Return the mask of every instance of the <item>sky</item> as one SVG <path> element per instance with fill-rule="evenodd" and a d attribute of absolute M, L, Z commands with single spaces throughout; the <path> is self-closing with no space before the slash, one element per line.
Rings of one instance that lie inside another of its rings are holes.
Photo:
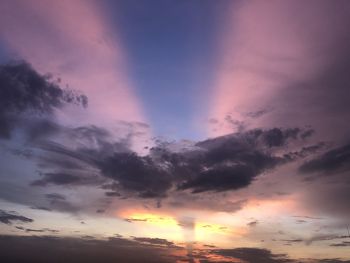
<path fill-rule="evenodd" d="M 60 262 L 63 254 L 66 262 L 148 262 L 333 263 L 350 262 L 350 103 L 350 2 L 345 0 L 268 1 L 218 0 L 73 0 L 0 0 L 0 253 L 5 262 Z"/>

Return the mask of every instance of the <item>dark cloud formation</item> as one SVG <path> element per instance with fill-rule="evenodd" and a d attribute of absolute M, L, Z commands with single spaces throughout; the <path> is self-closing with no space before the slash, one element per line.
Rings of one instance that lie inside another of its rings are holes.
<path fill-rule="evenodd" d="M 87 98 L 83 95 L 78 95 L 71 91 L 62 89 L 48 77 L 39 75 L 27 63 L 21 62 L 2 66 L 0 71 L 1 95 L 1 99 L 5 101 L 0 108 L 1 130 L 4 138 L 10 136 L 12 119 L 16 121 L 18 128 L 22 114 L 44 116 L 26 123 L 25 130 L 27 137 L 32 141 L 35 148 L 40 150 L 44 153 L 37 156 L 41 178 L 32 182 L 33 186 L 61 185 L 59 186 L 100 185 L 108 181 L 115 182 L 115 187 L 106 193 L 107 196 L 116 196 L 128 193 L 141 198 L 162 198 L 168 195 L 169 191 L 189 190 L 194 193 L 212 191 L 216 192 L 240 189 L 251 184 L 256 177 L 282 164 L 307 155 L 314 150 L 315 146 L 305 147 L 299 150 L 281 155 L 276 153 L 279 148 L 286 148 L 292 141 L 303 141 L 313 133 L 311 129 L 288 128 L 284 129 L 280 128 L 247 130 L 221 137 L 198 142 L 187 148 L 180 151 L 171 150 L 171 144 L 163 141 L 156 141 L 156 146 L 151 148 L 148 155 L 141 156 L 130 150 L 130 140 L 137 132 L 133 127 L 131 134 L 121 139 L 115 140 L 107 130 L 92 125 L 72 128 L 63 127 L 44 117 L 67 103 L 74 103 L 86 106 Z M 56 132 L 71 142 L 69 147 L 52 139 L 49 135 Z M 148 128 L 145 124 L 123 122 L 124 126 Z M 55 200 L 56 203 L 64 200 Z"/>
<path fill-rule="evenodd" d="M 233 262 L 236 262 L 238 259 L 248 263 L 257 263 L 255 262 L 264 263 L 349 263 L 350 261 L 346 260 L 342 260 L 338 258 L 328 259 L 293 259 L 284 254 L 275 254 L 270 251 L 271 250 L 259 248 L 235 248 L 233 249 L 219 249 L 211 250 L 210 253 L 219 255 L 223 256 L 227 258 L 232 258 Z M 217 262 L 215 261 L 203 261 L 206 262 Z"/>
<path fill-rule="evenodd" d="M 71 204 L 68 200 L 67 202 L 66 197 L 60 194 L 56 193 L 52 193 L 50 194 L 46 194 L 45 196 L 49 203 L 50 207 L 50 209 L 52 209 L 65 212 L 75 213 L 79 212 L 80 208 L 78 206 Z"/>
<path fill-rule="evenodd" d="M 174 243 L 165 239 L 157 238 L 150 238 L 140 237 L 136 237 L 132 239 L 138 242 L 150 244 L 157 245 L 165 246 L 170 247 L 174 247 L 175 245 Z"/>
<path fill-rule="evenodd" d="M 191 257 L 187 256 L 185 248 L 175 245 L 171 242 L 164 239 L 152 238 L 134 237 L 130 240 L 117 235 L 106 240 L 99 240 L 89 236 L 81 238 L 46 236 L 0 236 L 0 251 L 2 260 L 9 263 L 16 262 L 31 262 L 35 263 L 48 262 L 62 262 L 62 255 L 64 255 L 64 261 L 68 263 L 73 262 L 95 263 L 96 262 L 143 262 L 161 263 L 180 262 L 194 262 L 194 260 L 211 263 L 220 262 L 237 262 L 240 260 L 249 263 L 310 263 L 349 263 L 350 261 L 346 261 L 339 259 L 314 259 L 301 260 L 291 259 L 283 254 L 274 254 L 270 250 L 257 248 L 213 249 L 213 245 L 205 245 L 206 249 L 195 249 Z M 217 258 L 218 255 L 224 259 Z"/>
<path fill-rule="evenodd" d="M 31 123 L 25 119 L 35 116 L 47 116 L 52 114 L 56 108 L 61 108 L 66 103 L 73 103 L 87 106 L 87 97 L 76 93 L 70 90 L 64 90 L 60 88 L 57 82 L 51 80 L 49 75 L 43 76 L 39 74 L 27 63 L 23 61 L 19 61 L 0 66 L 0 138 L 10 138 L 12 130 L 18 127 L 24 122 L 26 125 Z M 54 124 L 48 121 L 43 121 L 31 126 L 30 136 L 35 136 L 52 132 L 56 128 Z"/>
<path fill-rule="evenodd" d="M 47 228 L 37 229 L 25 228 L 20 226 L 16 226 L 16 229 L 22 230 L 28 233 L 32 232 L 41 233 L 45 232 L 52 233 L 57 233 L 60 231 L 53 229 Z"/>
<path fill-rule="evenodd" d="M 177 151 L 171 149 L 172 145 L 166 142 L 158 141 L 156 146 L 151 148 L 148 155 L 141 156 L 130 150 L 126 142 L 120 141 L 113 142 L 107 131 L 93 126 L 74 129 L 75 139 L 81 142 L 77 148 L 69 148 L 57 143 L 47 141 L 36 144 L 38 148 L 47 152 L 41 160 L 40 166 L 45 168 L 52 164 L 60 172 L 42 172 L 43 178 L 35 181 L 31 184 L 38 186 L 43 186 L 48 184 L 65 185 L 82 185 L 90 183 L 100 184 L 103 178 L 116 182 L 108 188 L 107 196 L 118 196 L 126 192 L 134 194 L 141 198 L 161 198 L 166 196 L 170 190 L 189 190 L 194 193 L 213 191 L 217 192 L 240 189 L 249 185 L 259 175 L 280 165 L 308 155 L 313 149 L 309 150 L 304 147 L 298 152 L 292 152 L 278 155 L 277 151 L 295 142 L 304 140 L 303 135 L 305 131 L 297 128 L 293 129 L 276 128 L 267 130 L 256 129 L 198 142 L 187 148 Z M 100 175 L 100 181 L 91 175 L 91 170 Z M 63 170 L 60 165 L 65 163 L 71 164 Z M 94 147 L 85 141 L 94 141 Z"/>
<path fill-rule="evenodd" d="M 305 177 L 305 181 L 307 184 L 305 186 L 304 202 L 306 207 L 313 211 L 321 212 L 323 214 L 340 216 L 346 222 L 348 222 L 350 214 L 348 203 L 350 196 L 350 179 L 349 175 L 350 171 L 350 144 L 347 143 L 330 149 L 320 154 L 314 156 L 310 159 L 302 164 L 298 169 L 300 174 Z M 308 182 L 313 182 L 309 184 Z"/>
<path fill-rule="evenodd" d="M 16 213 L 11 211 L 11 212 L 6 211 L 2 210 L 0 210 L 0 222 L 8 225 L 13 223 L 14 222 L 30 223 L 34 221 L 33 219 L 20 215 L 16 214 Z"/>
<path fill-rule="evenodd" d="M 256 220 L 254 221 L 252 221 L 246 224 L 249 226 L 252 227 L 258 226 L 256 225 L 260 222 Z"/>
<path fill-rule="evenodd" d="M 319 263 L 350 263 L 350 261 L 348 260 L 343 260 L 335 258 L 336 259 L 322 259 L 317 262 Z"/>
<path fill-rule="evenodd" d="M 114 153 L 113 155 L 98 162 L 98 166 L 101 170 L 102 174 L 115 180 L 125 189 L 138 192 L 140 197 L 147 198 L 163 197 L 166 191 L 171 188 L 171 178 L 148 156 L 144 157 L 139 156 L 134 153 Z"/>
<path fill-rule="evenodd" d="M 346 145 L 333 149 L 312 160 L 305 163 L 299 168 L 300 172 L 305 173 L 310 173 L 319 172 L 326 175 L 330 175 L 335 172 L 339 172 L 346 171 L 350 170 L 350 144 L 346 144 Z"/>
<path fill-rule="evenodd" d="M 33 186 L 45 186 L 49 184 L 64 185 L 74 184 L 79 182 L 80 180 L 81 182 L 81 178 L 73 175 L 62 173 L 44 173 L 42 179 L 37 180 L 33 182 L 32 183 Z"/>
<path fill-rule="evenodd" d="M 240 189 L 249 185 L 257 176 L 286 163 L 306 156 L 318 149 L 316 146 L 304 147 L 298 151 L 286 152 L 281 155 L 276 152 L 287 149 L 289 144 L 305 140 L 303 134 L 310 130 L 303 130 L 298 128 L 290 129 L 275 128 L 266 130 L 256 129 L 198 142 L 189 147 L 176 151 L 172 150 L 170 143 L 158 141 L 156 146 L 151 148 L 148 155 L 141 156 L 129 149 L 128 144 L 124 141 L 113 141 L 108 132 L 95 126 L 89 127 L 79 127 L 67 132 L 74 134 L 75 143 L 80 142 L 79 147 L 69 148 L 61 144 L 48 141 L 37 144 L 37 147 L 47 153 L 40 161 L 40 167 L 56 167 L 54 172 L 42 172 L 43 178 L 32 182 L 33 186 L 44 186 L 49 184 L 66 185 L 102 184 L 103 179 L 115 182 L 104 188 L 112 191 L 105 192 L 107 196 L 117 196 L 129 193 L 141 198 L 163 198 L 171 191 L 178 191 L 189 190 L 193 193 L 212 191 L 216 192 Z M 61 165 L 66 163 L 70 165 L 63 169 Z M 94 141 L 93 146 L 87 142 Z M 96 174 L 100 175 L 99 180 Z"/>
<path fill-rule="evenodd" d="M 192 178 L 186 180 L 179 188 L 182 189 L 192 189 L 193 192 L 216 191 L 222 191 L 239 189 L 248 186 L 253 180 L 257 176 L 265 172 L 289 161 L 290 155 L 280 156 L 273 154 L 277 147 L 286 146 L 289 141 L 300 140 L 301 129 L 286 129 L 274 128 L 268 130 L 256 129 L 198 142 L 196 146 L 204 150 L 202 157 L 200 169 Z"/>
<path fill-rule="evenodd" d="M 174 258 L 169 255 L 170 249 L 167 245 L 165 248 L 150 243 L 140 242 L 133 240 L 126 239 L 118 237 L 105 240 L 100 240 L 89 238 L 64 238 L 45 236 L 0 236 L 0 253 L 3 262 L 11 263 L 12 262 L 31 262 L 35 263 L 46 262 L 62 262 L 62 254 L 65 262 L 82 262 L 86 263 L 91 262 L 149 262 L 160 263 L 173 262 Z"/>
<path fill-rule="evenodd" d="M 246 262 L 253 263 L 257 262 L 262 263 L 277 263 L 296 262 L 296 261 L 289 259 L 286 255 L 282 254 L 283 255 L 277 254 L 273 254 L 270 250 L 257 248 L 236 248 L 234 249 L 226 249 L 214 250 L 213 252 L 220 255 L 227 257 L 236 258 L 243 260 Z"/>
<path fill-rule="evenodd" d="M 337 247 L 345 247 L 350 246 L 350 241 L 344 241 L 340 243 L 336 243 L 330 244 L 330 246 Z"/>

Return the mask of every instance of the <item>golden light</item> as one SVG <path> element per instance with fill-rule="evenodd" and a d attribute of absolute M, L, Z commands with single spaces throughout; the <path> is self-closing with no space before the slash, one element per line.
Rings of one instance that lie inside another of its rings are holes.
<path fill-rule="evenodd" d="M 145 213 L 133 213 L 128 216 L 128 220 L 136 222 L 145 222 L 161 227 L 179 227 L 177 222 L 173 217 L 159 214 Z"/>

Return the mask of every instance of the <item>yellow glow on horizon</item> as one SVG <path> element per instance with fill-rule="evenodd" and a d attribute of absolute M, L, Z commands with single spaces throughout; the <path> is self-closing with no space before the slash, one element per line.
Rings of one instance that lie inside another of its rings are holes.
<path fill-rule="evenodd" d="M 246 233 L 246 229 L 241 227 L 234 227 L 231 225 L 224 225 L 215 223 L 197 222 L 195 226 L 195 239 L 198 241 L 215 241 L 217 244 L 217 240 L 221 240 L 223 243 L 227 243 L 225 241 L 232 239 L 234 237 L 238 237 L 242 236 Z"/>
<path fill-rule="evenodd" d="M 226 226 L 225 226 L 218 224 L 211 224 L 203 222 L 197 222 L 195 226 L 196 232 L 204 232 L 221 234 L 227 235 L 232 231 Z"/>
<path fill-rule="evenodd" d="M 180 228 L 178 225 L 178 223 L 173 217 L 160 214 L 146 213 L 133 213 L 128 216 L 128 220 L 129 219 L 135 222 L 144 222 L 158 226 L 163 227 L 176 227 Z"/>

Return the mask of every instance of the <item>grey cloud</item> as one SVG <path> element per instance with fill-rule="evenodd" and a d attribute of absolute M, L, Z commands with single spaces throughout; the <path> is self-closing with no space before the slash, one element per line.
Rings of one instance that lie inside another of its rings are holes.
<path fill-rule="evenodd" d="M 276 263 L 297 262 L 293 260 L 292 260 L 287 257 L 287 255 L 282 254 L 273 254 L 270 250 L 257 248 L 236 248 L 234 249 L 227 249 L 213 250 L 213 254 L 214 253 L 227 257 L 244 260 L 245 262 L 252 263 L 258 262 L 261 263 Z"/>
<path fill-rule="evenodd" d="M 171 251 L 179 248 L 159 247 L 154 245 L 152 241 L 146 242 L 141 238 L 142 242 L 134 240 L 117 237 L 106 240 L 98 240 L 90 237 L 82 238 L 77 238 L 46 236 L 0 236 L 0 249 L 1 257 L 4 262 L 34 262 L 38 263 L 45 262 L 62 262 L 62 255 L 64 255 L 64 261 L 69 263 L 72 262 L 132 262 L 167 263 L 174 262 L 174 257 L 170 255 Z"/>
<path fill-rule="evenodd" d="M 107 195 L 112 196 L 114 192 L 123 195 L 123 192 L 135 193 L 139 198 L 161 198 L 166 196 L 171 189 L 184 190 L 190 189 L 193 193 L 212 191 L 216 192 L 240 189 L 251 184 L 255 177 L 278 166 L 314 152 L 314 148 L 303 147 L 298 155 L 296 152 L 280 156 L 275 155 L 274 151 L 291 143 L 302 140 L 300 135 L 305 130 L 299 129 L 284 129 L 276 128 L 268 130 L 256 129 L 198 142 L 192 146 L 178 151 L 173 151 L 168 148 L 168 143 L 158 142 L 157 146 L 150 149 L 150 153 L 145 156 L 140 156 L 128 149 L 126 145 L 122 146 L 116 142 L 109 141 L 108 133 L 95 127 L 81 127 L 77 136 L 87 140 L 93 140 L 98 142 L 94 147 L 84 144 L 74 150 L 53 142 L 42 142 L 36 147 L 54 155 L 49 163 L 77 162 L 76 171 L 57 173 L 47 172 L 43 174 L 43 178 L 33 182 L 33 185 L 45 185 L 49 184 L 64 185 L 82 185 L 90 182 L 97 185 L 102 183 L 102 178 L 109 179 L 115 182 L 112 189 Z M 78 163 L 87 164 L 92 169 L 98 171 L 101 176 L 101 180 L 94 180 L 90 177 L 84 178 L 82 174 L 91 174 Z M 40 166 L 45 168 L 45 161 L 49 159 L 46 154 L 46 159 L 40 159 L 44 163 Z"/>
<path fill-rule="evenodd" d="M 60 194 L 56 193 L 52 193 L 50 194 L 46 194 L 45 196 L 49 202 L 50 206 L 49 210 L 55 210 L 73 213 L 75 213 L 79 212 L 81 208 L 75 205 L 74 205 L 68 201 L 67 201 L 66 197 Z"/>
<path fill-rule="evenodd" d="M 157 238 L 151 238 L 139 237 L 135 237 L 132 239 L 138 242 L 152 244 L 157 245 L 161 245 L 169 247 L 174 246 L 176 245 L 172 242 L 165 239 Z"/>
<path fill-rule="evenodd" d="M 0 136 L 6 139 L 10 138 L 12 130 L 20 126 L 22 122 L 30 117 L 37 116 L 45 117 L 52 114 L 56 108 L 61 108 L 66 103 L 73 103 L 87 106 L 87 97 L 76 93 L 70 90 L 64 90 L 59 87 L 57 83 L 51 80 L 49 76 L 43 76 L 39 74 L 26 62 L 15 62 L 0 66 Z M 56 128 L 49 121 L 40 123 L 36 126 L 26 127 L 27 129 L 32 128 L 30 132 L 32 136 L 37 136 L 38 133 L 47 133 Z M 24 123 L 29 124 L 29 122 Z"/>
<path fill-rule="evenodd" d="M 257 176 L 283 164 L 306 156 L 315 149 L 305 147 L 298 152 L 294 152 L 284 156 L 279 156 L 275 154 L 276 149 L 286 147 L 291 143 L 304 139 L 313 133 L 312 129 L 289 128 L 256 129 L 198 142 L 187 148 L 180 151 L 174 151 L 168 148 L 167 143 L 161 142 L 156 142 L 156 147 L 151 148 L 149 154 L 145 156 L 140 156 L 130 150 L 130 138 L 137 135 L 139 129 L 149 129 L 148 125 L 142 123 L 128 122 L 121 122 L 129 131 L 129 135 L 119 140 L 113 140 L 108 131 L 102 128 L 91 125 L 82 127 L 71 128 L 63 127 L 47 119 L 35 118 L 32 124 L 28 123 L 27 135 L 33 143 L 34 147 L 44 152 L 37 157 L 38 165 L 42 170 L 40 178 L 32 182 L 33 186 L 59 185 L 63 186 L 74 185 L 100 185 L 108 180 L 116 182 L 116 188 L 106 194 L 111 196 L 113 192 L 122 194 L 127 192 L 141 198 L 164 198 L 170 191 L 179 190 L 189 190 L 194 193 L 212 191 L 217 192 L 241 189 L 250 185 Z M 21 114 L 28 111 L 51 115 L 56 108 L 62 107 L 64 103 L 76 103 L 86 106 L 86 98 L 71 91 L 62 89 L 54 82 L 50 82 L 49 78 L 41 76 L 37 73 L 25 62 L 11 65 L 2 66 L 0 79 L 6 87 L 2 91 L 8 107 L 0 107 L 0 116 L 13 116 L 18 119 Z M 55 132 L 60 132 L 60 136 L 70 138 L 71 144 L 69 148 L 57 142 L 50 141 L 50 136 Z"/>
<path fill-rule="evenodd" d="M 298 170 L 302 173 L 308 173 L 319 172 L 326 175 L 329 175 L 335 172 L 340 172 L 346 170 L 347 172 L 350 168 L 350 144 L 346 144 L 346 145 L 330 150 L 318 157 L 303 164 Z"/>
<path fill-rule="evenodd" d="M 49 184 L 63 185 L 74 184 L 79 183 L 81 180 L 81 178 L 77 176 L 72 175 L 63 173 L 45 173 L 44 175 L 43 173 L 43 178 L 35 181 L 31 183 L 31 185 L 36 186 L 45 186 Z"/>
<path fill-rule="evenodd" d="M 2 210 L 0 210 L 0 222 L 4 224 L 11 224 L 15 221 L 17 222 L 30 223 L 34 221 L 33 219 L 20 215 L 17 214 L 13 212 L 9 212 Z"/>

